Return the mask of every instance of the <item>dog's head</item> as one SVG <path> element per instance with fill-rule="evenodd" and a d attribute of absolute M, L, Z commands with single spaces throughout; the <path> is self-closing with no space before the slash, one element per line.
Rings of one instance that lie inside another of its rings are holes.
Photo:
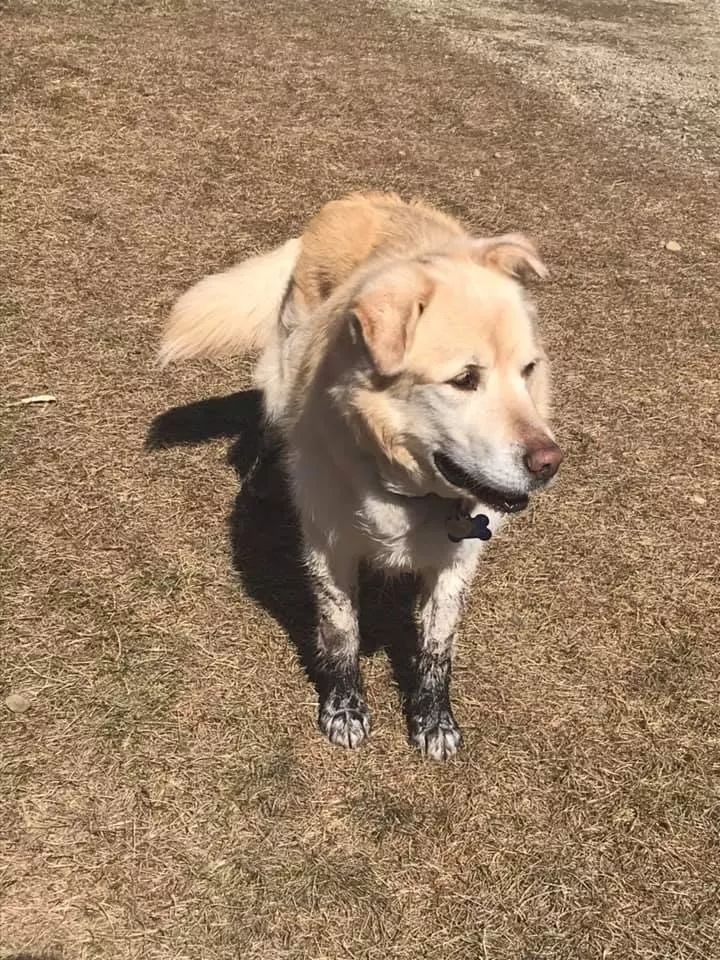
<path fill-rule="evenodd" d="M 508 235 L 489 240 L 473 240 L 440 254 L 389 264 L 367 277 L 356 292 L 350 307 L 352 335 L 366 360 L 357 366 L 350 391 L 353 416 L 363 440 L 375 448 L 385 487 L 407 496 L 434 493 L 444 497 L 471 497 L 507 513 L 525 507 L 529 493 L 548 485 L 563 458 L 546 421 L 549 410 L 549 363 L 537 336 L 533 311 L 517 278 L 528 272 L 544 277 L 546 271 L 532 244 L 521 235 Z"/>

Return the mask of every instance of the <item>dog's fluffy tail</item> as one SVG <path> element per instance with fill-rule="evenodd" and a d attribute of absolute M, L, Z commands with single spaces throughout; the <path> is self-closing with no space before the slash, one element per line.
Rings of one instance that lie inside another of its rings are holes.
<path fill-rule="evenodd" d="M 159 354 L 160 365 L 196 357 L 221 357 L 245 353 L 265 346 L 278 319 L 284 296 L 292 275 L 300 250 L 300 239 L 295 238 L 267 254 L 253 257 L 222 273 L 205 277 L 178 299 L 174 307 L 162 338 Z"/>

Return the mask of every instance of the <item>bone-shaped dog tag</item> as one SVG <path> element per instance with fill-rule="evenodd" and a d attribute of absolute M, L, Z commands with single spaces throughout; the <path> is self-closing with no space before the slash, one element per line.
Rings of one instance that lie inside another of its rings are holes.
<path fill-rule="evenodd" d="M 489 518 L 483 514 L 472 516 L 459 512 L 449 518 L 447 522 L 448 537 L 453 542 L 459 542 L 464 539 L 479 539 L 483 541 L 490 541 L 492 534 L 489 525 Z"/>

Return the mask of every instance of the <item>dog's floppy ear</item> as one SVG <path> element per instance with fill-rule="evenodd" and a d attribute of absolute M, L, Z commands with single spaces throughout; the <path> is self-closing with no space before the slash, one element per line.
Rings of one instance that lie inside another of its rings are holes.
<path fill-rule="evenodd" d="M 471 247 L 473 259 L 480 264 L 519 279 L 523 279 L 530 273 L 542 279 L 548 277 L 548 270 L 540 258 L 535 244 L 525 235 L 518 233 L 511 233 L 491 238 L 473 239 Z"/>
<path fill-rule="evenodd" d="M 418 320 L 431 294 L 431 280 L 418 265 L 402 264 L 374 278 L 361 290 L 351 306 L 351 312 L 356 319 L 366 347 L 376 371 L 383 376 L 393 376 L 401 372 L 405 358 L 413 340 Z"/>

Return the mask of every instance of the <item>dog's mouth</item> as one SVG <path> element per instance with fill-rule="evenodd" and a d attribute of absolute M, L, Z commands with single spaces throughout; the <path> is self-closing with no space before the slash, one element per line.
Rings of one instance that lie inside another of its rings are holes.
<path fill-rule="evenodd" d="M 512 495 L 487 485 L 478 482 L 453 460 L 442 453 L 438 452 L 434 454 L 434 462 L 439 472 L 445 480 L 453 486 L 470 494 L 485 505 L 504 513 L 515 513 L 524 510 L 528 505 L 529 499 L 526 494 Z"/>

